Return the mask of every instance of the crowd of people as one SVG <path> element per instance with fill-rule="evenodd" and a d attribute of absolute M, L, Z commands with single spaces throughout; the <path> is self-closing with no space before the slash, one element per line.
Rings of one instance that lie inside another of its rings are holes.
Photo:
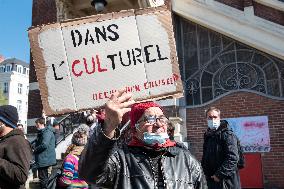
<path fill-rule="evenodd" d="M 103 108 L 82 113 L 82 121 L 73 134 L 71 141 L 63 157 L 63 164 L 59 165 L 61 172 L 56 179 L 56 187 L 69 189 L 110 188 L 144 189 L 148 188 L 167 189 L 178 189 L 182 188 L 189 189 L 241 189 L 238 166 L 239 156 L 237 138 L 225 120 L 221 120 L 221 111 L 217 108 L 211 107 L 205 112 L 208 128 L 204 134 L 203 156 L 201 162 L 197 160 L 186 146 L 174 140 L 174 126 L 166 116 L 162 107 L 158 104 L 152 101 L 137 103 L 132 99 L 132 95 L 123 91 L 118 91 L 112 95 Z M 39 118 L 35 122 L 38 131 L 36 140 L 30 144 L 24 134 L 22 125 L 18 124 L 18 113 L 15 107 L 8 105 L 0 106 L 0 189 L 20 189 L 25 188 L 25 183 L 28 177 L 30 168 L 37 173 L 40 183 L 40 187 L 44 189 L 49 187 L 51 168 L 57 164 L 55 149 L 58 137 L 60 125 L 56 119 Z M 32 155 L 35 163 L 31 166 Z"/>

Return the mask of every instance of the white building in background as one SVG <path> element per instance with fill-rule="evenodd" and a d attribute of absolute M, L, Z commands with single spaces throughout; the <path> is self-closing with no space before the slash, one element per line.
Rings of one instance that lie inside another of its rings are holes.
<path fill-rule="evenodd" d="M 5 59 L 4 61 L 0 62 L 0 89 L 3 90 L 3 94 L 7 97 L 8 101 L 8 104 L 17 107 L 18 112 L 19 116 L 19 123 L 23 124 L 26 132 L 27 121 L 28 103 L 29 81 L 29 64 L 23 61 L 19 60 L 15 58 L 10 58 L 12 59 Z"/>

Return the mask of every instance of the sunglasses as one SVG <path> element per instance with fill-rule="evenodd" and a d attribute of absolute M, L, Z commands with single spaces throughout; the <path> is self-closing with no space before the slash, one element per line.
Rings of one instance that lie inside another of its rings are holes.
<path fill-rule="evenodd" d="M 149 124 L 153 124 L 157 123 L 158 120 L 159 122 L 159 123 L 163 124 L 167 124 L 169 121 L 167 117 L 166 116 L 162 116 L 156 117 L 158 116 L 154 116 L 148 115 L 150 116 L 144 116 L 144 118 L 139 122 L 143 122 L 142 121 Z"/>

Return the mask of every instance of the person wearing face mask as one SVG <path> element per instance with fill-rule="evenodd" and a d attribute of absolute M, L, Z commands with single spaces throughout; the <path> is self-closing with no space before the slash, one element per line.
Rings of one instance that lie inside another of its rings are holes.
<path fill-rule="evenodd" d="M 105 106 L 105 118 L 104 123 L 95 128 L 93 136 L 89 140 L 87 146 L 82 153 L 79 164 L 79 176 L 84 179 L 89 183 L 93 183 L 98 187 L 120 189 L 141 189 L 150 188 L 165 189 L 169 188 L 174 189 L 185 188 L 189 189 L 202 188 L 206 188 L 206 181 L 200 164 L 190 153 L 187 149 L 177 147 L 175 142 L 170 140 L 167 131 L 168 120 L 165 116 L 161 106 L 153 102 L 135 103 L 131 94 L 124 91 L 118 91 L 112 95 L 110 99 Z M 131 139 L 129 143 L 121 146 L 116 145 L 121 135 L 120 130 L 120 126 L 123 115 L 129 111 L 131 135 Z"/>
<path fill-rule="evenodd" d="M 47 188 L 48 176 L 48 171 L 49 167 L 55 165 L 56 163 L 56 159 L 55 146 L 56 142 L 55 140 L 55 136 L 51 127 L 45 125 L 45 120 L 44 118 L 40 118 L 35 121 L 38 132 L 37 137 L 34 143 L 34 150 L 33 152 L 35 157 L 35 161 L 36 167 L 38 171 L 38 175 L 40 182 L 41 189 L 43 189 Z"/>
<path fill-rule="evenodd" d="M 225 120 L 221 120 L 220 115 L 220 110 L 214 107 L 210 107 L 206 112 L 207 122 L 208 128 L 204 135 L 203 153 L 202 160 L 202 165 L 209 189 L 241 189 L 239 174 L 237 164 L 239 160 L 239 155 L 238 151 L 237 138 L 233 132 L 228 126 L 228 122 Z"/>

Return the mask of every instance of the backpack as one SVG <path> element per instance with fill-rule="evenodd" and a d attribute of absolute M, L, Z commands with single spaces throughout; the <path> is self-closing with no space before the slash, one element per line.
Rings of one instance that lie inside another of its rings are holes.
<path fill-rule="evenodd" d="M 245 162 L 244 153 L 242 147 L 241 147 L 239 138 L 235 135 L 237 140 L 237 147 L 238 151 L 239 159 L 237 163 L 238 170 L 239 169 L 243 169 L 245 166 Z M 221 120 L 222 125 L 223 124 L 226 124 L 228 127 L 229 123 L 225 120 Z M 220 140 L 222 140 L 222 131 L 220 135 Z"/>
<path fill-rule="evenodd" d="M 62 168 L 55 168 L 57 169 L 53 169 L 51 174 L 48 179 L 47 185 L 47 189 L 60 189 L 62 188 L 58 185 L 57 181 L 58 183 L 57 179 L 59 179 L 62 175 Z"/>
<path fill-rule="evenodd" d="M 245 162 L 244 153 L 242 148 L 240 144 L 240 141 L 237 137 L 237 146 L 238 150 L 239 158 L 237 165 L 238 169 L 243 169 L 245 166 Z"/>

